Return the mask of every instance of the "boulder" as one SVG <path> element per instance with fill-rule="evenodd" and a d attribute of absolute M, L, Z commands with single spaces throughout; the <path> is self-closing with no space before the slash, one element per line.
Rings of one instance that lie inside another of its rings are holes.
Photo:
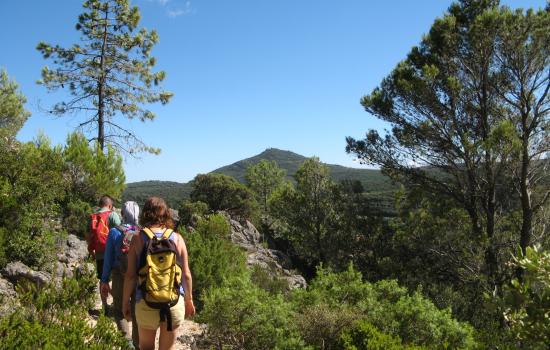
<path fill-rule="evenodd" d="M 13 284 L 7 280 L 2 278 L 0 278 L 0 296 L 4 298 L 15 298 L 17 295 Z"/>
<path fill-rule="evenodd" d="M 263 269 L 273 278 L 282 278 L 287 280 L 290 289 L 301 288 L 306 288 L 307 284 L 303 276 L 291 272 L 292 268 L 292 264 L 290 258 L 282 252 L 277 250 L 264 248 L 261 243 L 261 234 L 250 221 L 246 221 L 242 222 L 235 220 L 225 213 L 222 213 L 230 223 L 231 230 L 230 235 L 231 241 L 235 244 L 245 249 L 248 253 L 247 260 L 247 266 L 259 266 Z"/>
<path fill-rule="evenodd" d="M 0 278 L 0 319 L 3 317 L 8 315 L 13 312 L 14 306 L 19 304 L 17 298 L 17 294 L 15 290 L 14 285 L 7 280 Z"/>
<path fill-rule="evenodd" d="M 228 218 L 231 228 L 231 240 L 236 244 L 244 248 L 250 252 L 254 251 L 261 247 L 260 242 L 261 235 L 254 225 L 248 221 L 242 223 L 229 217 Z"/>
<path fill-rule="evenodd" d="M 0 273 L 1 275 L 12 283 L 17 284 L 20 280 L 25 279 L 41 287 L 47 284 L 51 281 L 51 276 L 49 273 L 41 271 L 35 271 L 30 268 L 21 262 L 17 261 L 15 262 L 10 262 Z"/>
<path fill-rule="evenodd" d="M 70 268 L 74 267 L 78 265 L 85 260 L 88 255 L 87 245 L 86 241 L 80 239 L 76 236 L 71 234 L 60 244 L 59 251 L 57 254 L 58 261 L 65 264 Z"/>

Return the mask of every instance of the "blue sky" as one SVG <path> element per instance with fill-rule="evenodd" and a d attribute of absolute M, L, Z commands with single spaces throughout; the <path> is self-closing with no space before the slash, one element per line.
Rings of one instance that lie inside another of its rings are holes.
<path fill-rule="evenodd" d="M 357 167 L 352 157 L 344 152 L 346 135 L 359 138 L 370 128 L 383 129 L 383 125 L 364 111 L 358 100 L 376 86 L 422 37 L 437 16 L 443 15 L 451 0 L 342 0 L 133 0 L 141 9 L 143 27 L 157 29 L 161 41 L 153 50 L 158 69 L 167 71 L 164 88 L 176 94 L 167 106 L 150 106 L 159 115 L 153 123 L 128 123 L 149 144 L 163 149 L 160 156 L 144 155 L 139 159 L 128 158 L 124 163 L 128 182 L 152 179 L 186 182 L 194 176 L 254 155 L 270 147 L 290 150 L 306 156 L 319 156 L 324 162 Z M 74 27 L 83 2 L 75 0 L 38 0 L 4 1 L 0 3 L 0 38 L 4 49 L 0 57 L 0 63 L 17 82 L 28 99 L 27 107 L 33 114 L 18 136 L 21 141 L 32 140 L 41 129 L 56 143 L 63 143 L 67 135 L 77 123 L 78 117 L 52 119 L 43 109 L 62 98 L 63 94 L 50 94 L 35 83 L 45 62 L 35 48 L 39 40 L 67 46 L 78 41 L 78 33 Z M 513 7 L 543 7 L 545 0 L 504 0 L 503 4 Z"/>

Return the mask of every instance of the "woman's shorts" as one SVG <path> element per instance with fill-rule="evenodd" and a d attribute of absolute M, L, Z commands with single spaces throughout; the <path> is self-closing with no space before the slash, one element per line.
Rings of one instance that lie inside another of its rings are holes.
<path fill-rule="evenodd" d="M 159 309 L 154 309 L 148 306 L 142 298 L 136 305 L 135 310 L 138 327 L 150 330 L 156 330 L 160 325 L 160 314 Z M 177 304 L 170 309 L 171 313 L 172 321 L 172 327 L 175 328 L 184 322 L 185 314 L 185 305 L 184 298 L 180 296 Z"/>

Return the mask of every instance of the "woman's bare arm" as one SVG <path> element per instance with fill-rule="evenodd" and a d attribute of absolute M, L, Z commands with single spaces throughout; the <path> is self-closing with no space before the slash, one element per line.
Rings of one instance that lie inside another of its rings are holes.
<path fill-rule="evenodd" d="M 189 267 L 188 258 L 188 254 L 184 239 L 180 236 L 179 238 L 180 244 L 178 245 L 179 253 L 182 259 L 183 265 L 183 272 L 182 281 L 185 292 L 185 300 L 186 316 L 191 316 L 195 313 L 195 309 L 193 304 L 192 285 L 192 275 Z"/>

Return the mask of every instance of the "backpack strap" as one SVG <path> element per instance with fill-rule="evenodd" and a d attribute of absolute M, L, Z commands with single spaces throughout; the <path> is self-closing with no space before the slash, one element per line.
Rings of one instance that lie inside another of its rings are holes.
<path fill-rule="evenodd" d="M 173 232 L 174 232 L 173 230 L 168 228 L 168 229 L 165 230 L 162 236 L 163 239 L 168 239 Z"/>
<path fill-rule="evenodd" d="M 142 232 L 144 232 L 149 239 L 154 239 L 152 238 L 156 236 L 154 234 L 149 228 L 145 227 L 143 229 L 142 227 Z"/>

